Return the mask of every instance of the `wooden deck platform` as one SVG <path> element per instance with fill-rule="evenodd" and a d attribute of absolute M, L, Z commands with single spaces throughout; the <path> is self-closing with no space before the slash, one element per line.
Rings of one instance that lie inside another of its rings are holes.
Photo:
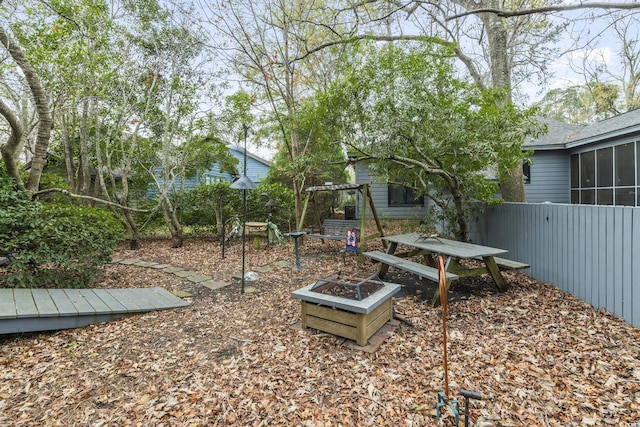
<path fill-rule="evenodd" d="M 0 334 L 5 334 L 76 328 L 121 318 L 137 313 L 188 306 L 188 303 L 160 287 L 147 288 L 93 289 L 0 289 Z"/>

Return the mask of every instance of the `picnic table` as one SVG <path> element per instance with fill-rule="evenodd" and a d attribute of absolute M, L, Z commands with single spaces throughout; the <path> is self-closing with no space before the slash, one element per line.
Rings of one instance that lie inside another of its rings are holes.
<path fill-rule="evenodd" d="M 438 254 L 446 257 L 445 268 L 446 272 L 447 290 L 451 281 L 463 277 L 471 277 L 489 273 L 496 285 L 499 292 L 505 292 L 507 287 L 500 271 L 498 261 L 506 268 L 526 268 L 528 265 L 498 258 L 495 256 L 507 253 L 507 250 L 447 239 L 436 236 L 429 236 L 418 233 L 405 234 L 382 237 L 389 243 L 386 253 L 378 251 L 365 252 L 364 256 L 381 263 L 378 275 L 381 279 L 386 275 L 390 266 L 396 268 L 413 273 L 437 282 L 439 277 L 435 262 L 431 254 Z M 480 267 L 468 268 L 459 262 L 463 259 L 472 259 L 484 264 Z M 440 291 L 437 287 L 432 302 L 435 307 L 440 303 Z M 408 252 L 395 253 L 399 245 L 408 247 Z M 423 262 L 415 262 L 407 258 L 422 255 Z"/>

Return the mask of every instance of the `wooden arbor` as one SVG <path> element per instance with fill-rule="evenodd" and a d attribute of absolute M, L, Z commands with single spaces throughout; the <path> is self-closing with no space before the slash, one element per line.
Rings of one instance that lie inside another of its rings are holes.
<path fill-rule="evenodd" d="M 360 243 L 358 249 L 358 254 L 362 255 L 366 246 L 366 242 L 373 239 L 385 236 L 370 193 L 370 188 L 368 184 L 337 184 L 339 185 L 316 186 L 307 188 L 305 191 L 309 193 L 305 201 L 301 217 L 301 221 L 299 226 L 298 231 L 302 231 L 306 225 L 305 221 L 309 204 L 311 201 L 315 207 L 316 195 L 319 192 L 332 192 L 354 190 L 359 191 L 362 195 L 360 215 Z M 366 231 L 367 205 L 369 208 L 372 216 L 375 221 L 377 232 L 367 235 Z M 317 209 L 315 209 L 316 221 L 320 224 L 320 220 Z M 386 241 L 382 240 L 385 247 L 387 246 Z"/>

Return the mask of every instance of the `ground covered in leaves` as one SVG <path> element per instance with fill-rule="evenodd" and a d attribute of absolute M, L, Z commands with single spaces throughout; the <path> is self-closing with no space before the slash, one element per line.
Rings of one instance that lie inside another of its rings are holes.
<path fill-rule="evenodd" d="M 149 241 L 138 251 L 121 250 L 113 256 L 133 257 L 187 268 L 233 284 L 215 291 L 157 270 L 116 264 L 107 266 L 96 287 L 158 287 L 189 292 L 190 307 L 140 315 L 80 329 L 0 338 L 0 426 L 200 426 L 204 425 L 407 426 L 454 425 L 452 416 L 438 421 L 433 415 L 438 393 L 444 386 L 441 310 L 428 306 L 433 285 L 416 286 L 408 276 L 395 276 L 407 286 L 395 302 L 397 313 L 407 318 L 374 354 L 343 346 L 343 340 L 314 330 L 299 330 L 299 303 L 289 293 L 337 271 L 377 271 L 373 265 L 348 255 L 344 266 L 338 243 L 307 240 L 300 251 L 303 270 L 294 270 L 276 261 L 294 261 L 293 244 L 257 248 L 247 245 L 246 271 L 260 270 L 257 281 L 246 283 L 256 292 L 240 294 L 240 283 L 231 277 L 241 271 L 241 245 L 235 242 L 223 257 L 216 241 L 188 240 L 182 249 L 170 249 L 168 241 Z M 540 284 L 519 273 L 504 273 L 512 289 L 499 296 L 488 279 L 461 280 L 453 285 L 448 320 L 448 353 L 451 396 L 460 398 L 460 389 L 479 391 L 484 399 L 472 402 L 472 426 L 640 426 L 640 330 L 547 284 Z"/>

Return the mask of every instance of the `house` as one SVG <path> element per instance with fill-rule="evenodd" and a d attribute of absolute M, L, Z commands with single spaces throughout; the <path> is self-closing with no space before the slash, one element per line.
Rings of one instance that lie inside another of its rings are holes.
<path fill-rule="evenodd" d="M 230 173 L 222 170 L 218 164 L 214 164 L 211 168 L 203 172 L 199 172 L 193 177 L 185 179 L 184 186 L 184 191 L 186 192 L 202 183 L 208 184 L 219 181 L 226 181 L 233 182 L 243 176 L 244 156 L 245 148 L 238 146 L 228 146 L 230 152 L 238 161 L 235 173 Z M 262 158 L 247 151 L 246 162 L 247 169 L 246 174 L 251 181 L 257 184 L 267 177 L 271 164 L 270 162 Z M 147 197 L 151 200 L 158 192 L 157 185 L 152 185 L 147 191 Z M 176 179 L 176 186 L 180 189 L 180 178 Z M 162 184 L 162 179 L 160 178 L 158 183 Z"/>
<path fill-rule="evenodd" d="M 568 125 L 557 121 L 546 120 L 550 131 L 541 137 L 525 141 L 523 148 L 533 150 L 531 165 L 524 168 L 525 176 L 525 193 L 527 202 L 534 203 L 544 202 L 582 204 L 640 206 L 640 108 L 585 126 Z"/>
<path fill-rule="evenodd" d="M 228 181 L 233 182 L 243 175 L 244 156 L 245 148 L 238 146 L 228 146 L 230 152 L 238 161 L 237 171 L 233 174 L 221 171 L 218 165 L 215 165 L 195 178 L 186 182 L 186 187 L 191 187 L 196 185 L 201 182 L 209 183 L 217 181 Z M 247 168 L 246 175 L 253 182 L 257 184 L 267 177 L 271 164 L 270 162 L 262 158 L 247 151 Z"/>
<path fill-rule="evenodd" d="M 568 184 L 570 177 L 570 163 L 565 144 L 573 139 L 575 135 L 583 129 L 584 125 L 571 125 L 555 120 L 542 118 L 542 121 L 548 126 L 548 132 L 534 139 L 529 137 L 523 145 L 523 149 L 533 150 L 533 154 L 529 157 L 529 161 L 523 165 L 523 170 L 525 189 L 525 195 L 527 202 L 534 203 L 552 202 L 557 203 L 570 203 L 570 194 L 568 190 Z"/>
<path fill-rule="evenodd" d="M 380 182 L 375 179 L 370 173 L 367 162 L 357 161 L 355 164 L 355 176 L 356 184 L 370 184 L 371 197 L 376 209 L 378 216 L 382 219 L 424 219 L 428 209 L 433 203 L 431 200 L 425 197 L 417 197 L 411 188 Z M 356 192 L 356 208 L 357 212 L 356 217 L 360 218 L 360 211 L 362 203 L 359 199 L 360 195 Z M 370 217 L 369 212 L 366 217 Z"/>

